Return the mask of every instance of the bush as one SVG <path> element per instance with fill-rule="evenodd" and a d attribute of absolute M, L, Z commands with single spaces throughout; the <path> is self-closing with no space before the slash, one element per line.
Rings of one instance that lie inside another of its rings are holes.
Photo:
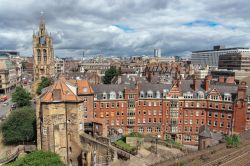
<path fill-rule="evenodd" d="M 240 137 L 238 135 L 234 134 L 233 135 L 227 136 L 226 137 L 226 142 L 228 147 L 237 147 L 240 143 Z"/>
<path fill-rule="evenodd" d="M 3 122 L 1 126 L 1 130 L 3 137 L 3 142 L 6 144 L 12 144 L 23 143 L 23 141 L 34 141 L 35 139 L 36 131 L 36 127 L 35 110 L 30 107 L 23 107 L 14 111 L 13 110 L 4 122 Z"/>
<path fill-rule="evenodd" d="M 61 161 L 59 156 L 56 154 L 52 152 L 36 151 L 34 151 L 29 154 L 28 154 L 23 157 L 12 163 L 8 164 L 10 166 L 39 166 L 65 166 L 65 164 Z"/>
<path fill-rule="evenodd" d="M 15 92 L 12 95 L 12 101 L 16 103 L 17 105 L 17 106 L 21 107 L 26 106 L 30 106 L 31 102 L 30 104 L 30 101 L 32 98 L 29 93 L 29 92 L 25 90 L 25 89 L 21 87 L 17 87 Z"/>
<path fill-rule="evenodd" d="M 42 79 L 38 86 L 37 91 L 36 90 L 37 95 L 40 95 L 42 93 L 42 89 L 49 86 L 50 84 L 50 82 L 48 78 L 42 78 Z"/>
<path fill-rule="evenodd" d="M 144 136 L 140 133 L 136 132 L 133 132 L 129 134 L 128 137 L 137 137 L 142 138 Z"/>

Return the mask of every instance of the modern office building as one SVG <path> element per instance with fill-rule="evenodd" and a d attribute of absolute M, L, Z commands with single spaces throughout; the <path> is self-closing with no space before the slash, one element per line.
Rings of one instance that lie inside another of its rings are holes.
<path fill-rule="evenodd" d="M 161 49 L 157 48 L 155 48 L 154 51 L 154 57 L 161 57 Z"/>
<path fill-rule="evenodd" d="M 192 52 L 191 59 L 192 64 L 205 66 L 206 65 L 210 66 L 211 67 L 218 67 L 219 62 L 219 58 L 221 55 L 230 54 L 246 52 L 250 52 L 250 48 L 237 47 L 235 48 L 226 48 L 223 46 L 214 46 L 213 50 L 209 50 L 195 51 Z"/>
<path fill-rule="evenodd" d="M 21 55 L 20 54 L 18 51 L 12 50 L 0 50 L 0 54 L 8 54 L 12 57 L 16 57 Z"/>
<path fill-rule="evenodd" d="M 239 52 L 234 52 L 225 54 L 220 56 L 219 59 L 219 69 L 236 70 L 250 71 L 250 52 L 248 51 L 237 51 Z"/>
<path fill-rule="evenodd" d="M 56 58 L 55 61 L 55 74 L 60 74 L 64 73 L 64 68 L 65 70 L 64 64 L 64 60 L 59 58 Z"/>

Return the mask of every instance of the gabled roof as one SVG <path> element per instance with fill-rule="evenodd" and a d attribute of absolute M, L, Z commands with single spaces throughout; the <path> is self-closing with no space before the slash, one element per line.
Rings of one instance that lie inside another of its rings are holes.
<path fill-rule="evenodd" d="M 62 78 L 58 80 L 50 87 L 48 89 L 41 97 L 41 102 L 77 102 L 81 100 L 66 84 L 66 80 Z"/>
<path fill-rule="evenodd" d="M 88 82 L 89 81 L 83 80 L 69 80 L 69 82 L 76 86 L 77 86 L 77 95 L 91 94 L 95 93 L 94 92 L 92 88 Z"/>
<path fill-rule="evenodd" d="M 208 126 L 204 125 L 202 125 L 199 130 L 199 136 L 208 138 L 212 138 L 212 134 Z"/>

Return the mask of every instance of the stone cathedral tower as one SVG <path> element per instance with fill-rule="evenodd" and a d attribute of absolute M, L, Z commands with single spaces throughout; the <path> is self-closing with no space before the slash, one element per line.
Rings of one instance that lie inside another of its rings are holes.
<path fill-rule="evenodd" d="M 41 79 L 42 77 L 46 77 L 50 78 L 54 76 L 54 53 L 52 39 L 51 35 L 48 34 L 45 25 L 45 21 L 43 16 L 42 14 L 41 18 L 38 32 L 33 34 L 33 56 L 34 62 L 33 66 L 34 74 L 34 79 L 35 81 Z"/>

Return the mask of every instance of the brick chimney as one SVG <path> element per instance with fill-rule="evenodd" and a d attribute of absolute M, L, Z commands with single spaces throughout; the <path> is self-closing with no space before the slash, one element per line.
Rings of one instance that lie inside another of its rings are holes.
<path fill-rule="evenodd" d="M 177 86 L 179 89 L 180 85 L 180 79 L 177 79 Z"/>
<path fill-rule="evenodd" d="M 242 99 L 246 99 L 247 97 L 247 87 L 248 87 L 246 83 L 246 82 L 243 81 L 239 83 L 241 84 L 238 85 L 237 97 L 238 95 L 238 100 Z"/>
<path fill-rule="evenodd" d="M 193 75 L 193 90 L 196 91 L 198 90 L 198 86 L 197 82 L 196 75 Z"/>
<path fill-rule="evenodd" d="M 219 80 L 218 78 L 219 83 L 224 83 L 224 76 L 219 76 Z"/>
<path fill-rule="evenodd" d="M 205 78 L 205 91 L 208 91 L 209 89 L 210 81 L 212 80 L 212 76 L 211 75 L 207 75 Z"/>

